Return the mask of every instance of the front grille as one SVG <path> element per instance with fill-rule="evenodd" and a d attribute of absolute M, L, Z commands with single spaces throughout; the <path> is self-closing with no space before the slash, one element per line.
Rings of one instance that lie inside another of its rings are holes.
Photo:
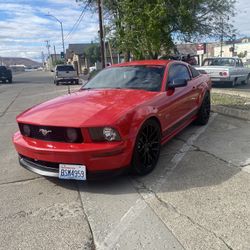
<path fill-rule="evenodd" d="M 64 127 L 46 126 L 42 126 L 26 124 L 19 123 L 19 128 L 22 135 L 27 136 L 24 131 L 24 125 L 28 125 L 30 129 L 30 133 L 28 136 L 28 137 L 46 141 L 50 141 L 63 142 L 70 143 L 67 137 L 66 130 L 69 129 Z M 76 128 L 77 134 L 77 140 L 73 142 L 76 143 L 82 143 L 83 141 L 83 137 L 80 128 Z"/>

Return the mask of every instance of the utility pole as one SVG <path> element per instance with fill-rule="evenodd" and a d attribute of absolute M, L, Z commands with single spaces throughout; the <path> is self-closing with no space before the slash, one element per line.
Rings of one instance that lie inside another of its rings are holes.
<path fill-rule="evenodd" d="M 55 63 L 57 60 L 56 51 L 55 44 L 54 46 L 54 57 Z"/>
<path fill-rule="evenodd" d="M 220 51 L 220 55 L 222 58 L 223 52 L 223 47 L 224 33 L 224 21 L 222 17 L 221 18 L 221 32 L 220 47 L 221 47 Z"/>
<path fill-rule="evenodd" d="M 103 28 L 102 11 L 102 7 L 101 0 L 98 0 L 98 6 L 99 22 L 100 37 L 100 41 L 101 55 L 101 62 L 102 68 L 105 68 L 105 62 L 104 45 L 104 41 Z"/>
<path fill-rule="evenodd" d="M 46 68 L 44 67 L 45 65 L 45 59 L 43 51 L 42 50 L 41 55 L 43 68 L 44 69 Z"/>
<path fill-rule="evenodd" d="M 48 51 L 48 59 L 47 63 L 48 61 L 47 66 L 49 66 L 49 70 L 51 70 L 51 64 L 54 64 L 53 63 L 53 58 L 51 58 L 50 49 L 50 47 L 49 40 L 44 41 L 46 42 L 46 46 Z M 51 63 L 50 62 L 51 60 Z"/>
<path fill-rule="evenodd" d="M 45 40 L 46 44 L 46 47 L 48 52 L 48 56 L 50 59 L 50 47 L 49 40 Z"/>

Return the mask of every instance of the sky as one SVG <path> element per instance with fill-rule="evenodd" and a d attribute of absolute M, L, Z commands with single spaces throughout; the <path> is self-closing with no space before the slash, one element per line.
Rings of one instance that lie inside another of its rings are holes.
<path fill-rule="evenodd" d="M 98 25 L 98 17 L 97 13 L 84 12 L 82 20 L 73 32 L 70 32 L 79 17 L 83 8 L 82 4 L 78 3 L 74 0 L 0 0 L 0 57 L 24 57 L 40 61 L 42 60 L 42 52 L 47 56 L 46 40 L 48 40 L 50 45 L 50 52 L 54 54 L 54 44 L 57 54 L 62 51 L 61 33 L 60 24 L 52 17 L 47 14 L 53 15 L 63 23 L 65 42 L 65 48 L 70 43 L 84 43 L 93 41 L 97 39 Z M 238 32 L 238 37 L 246 36 L 250 36 L 250 9 L 249 0 L 237 0 L 236 9 L 238 13 L 234 19 L 234 25 Z"/>

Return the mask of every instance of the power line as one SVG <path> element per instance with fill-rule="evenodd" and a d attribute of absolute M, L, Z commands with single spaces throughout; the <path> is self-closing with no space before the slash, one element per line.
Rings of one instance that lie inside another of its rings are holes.
<path fill-rule="evenodd" d="M 88 4 L 84 6 L 80 14 L 80 15 L 75 23 L 69 32 L 66 36 L 64 40 L 67 40 L 70 36 L 71 34 L 75 32 L 76 28 L 77 29 L 83 18 L 86 10 L 88 6 Z"/>

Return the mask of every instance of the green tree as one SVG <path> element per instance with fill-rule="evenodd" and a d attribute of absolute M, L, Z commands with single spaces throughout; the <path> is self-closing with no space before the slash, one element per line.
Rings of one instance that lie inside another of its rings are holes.
<path fill-rule="evenodd" d="M 100 62 L 101 61 L 100 48 L 98 45 L 93 43 L 93 44 L 84 50 L 84 53 L 86 57 L 87 57 L 89 61 L 91 66 L 92 66 L 98 61 Z"/>
<path fill-rule="evenodd" d="M 108 33 L 109 38 L 118 49 L 124 53 L 132 54 L 135 59 L 156 58 L 163 51 L 168 54 L 174 47 L 174 41 L 178 40 L 189 41 L 200 40 L 206 37 L 216 37 L 221 35 L 221 20 L 234 15 L 234 8 L 235 0 L 104 0 L 104 7 L 105 19 L 108 24 L 110 32 Z M 228 21 L 224 22 L 223 29 L 224 34 L 229 34 L 233 28 Z M 96 8 L 96 0 L 82 0 L 83 3 L 94 9 Z"/>
<path fill-rule="evenodd" d="M 57 61 L 53 61 L 53 66 L 55 66 L 59 64 L 64 64 L 64 61 L 62 60 L 55 60 Z"/>

